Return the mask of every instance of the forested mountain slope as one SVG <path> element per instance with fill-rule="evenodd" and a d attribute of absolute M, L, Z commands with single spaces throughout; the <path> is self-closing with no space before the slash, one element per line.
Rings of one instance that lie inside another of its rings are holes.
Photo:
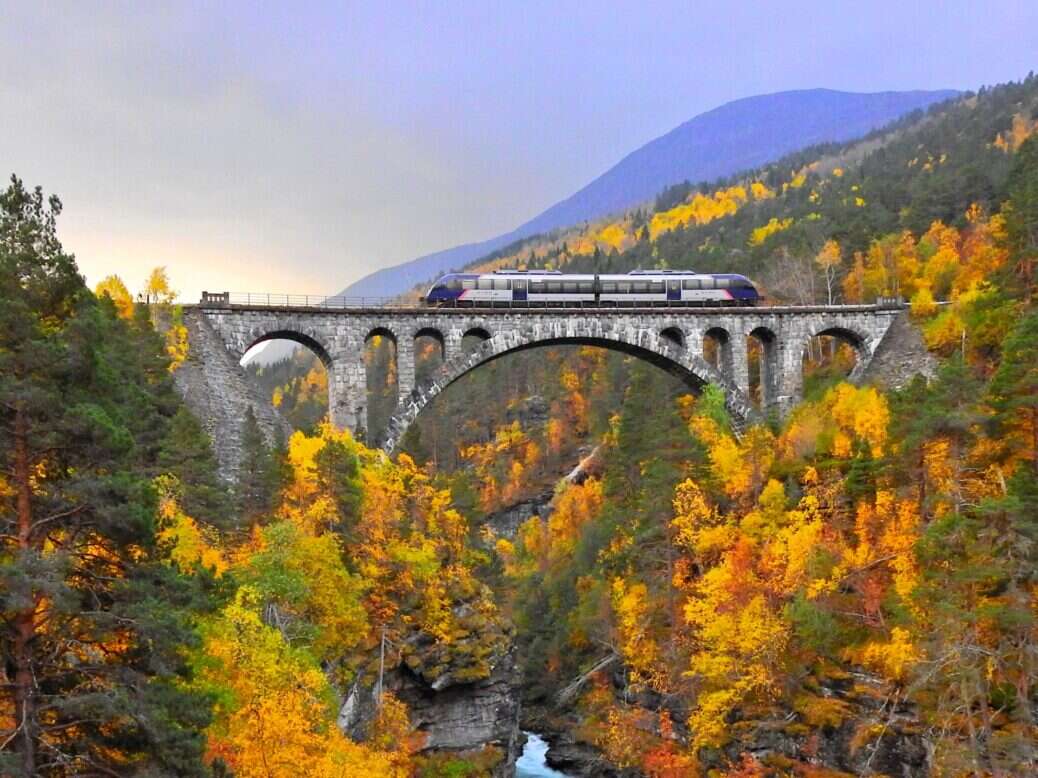
<path fill-rule="evenodd" d="M 683 180 L 706 181 L 762 165 L 794 150 L 819 143 L 843 141 L 858 137 L 895 119 L 956 95 L 952 90 L 868 93 L 864 94 L 812 88 L 739 99 L 697 116 L 624 157 L 621 161 L 573 195 L 504 235 L 434 253 L 372 274 L 349 286 L 342 294 L 349 296 L 390 296 L 400 294 L 446 270 L 458 268 L 522 238 L 560 228 L 569 227 L 649 201 L 666 186 Z"/>
<path fill-rule="evenodd" d="M 812 262 L 829 239 L 837 242 L 841 249 L 843 275 L 859 253 L 866 254 L 873 237 L 904 229 L 921 236 L 935 220 L 961 226 L 972 203 L 988 211 L 995 208 L 1011 164 L 1012 152 L 1034 129 L 1038 107 L 1038 80 L 1032 77 L 1022 82 L 990 88 L 956 101 L 935 107 L 926 117 L 896 122 L 855 143 L 818 145 L 787 156 L 777 162 L 705 185 L 678 184 L 660 192 L 653 207 L 545 236 L 532 237 L 495 253 L 472 266 L 485 269 L 502 266 L 552 267 L 577 272 L 621 272 L 636 268 L 689 267 L 706 272 L 743 272 L 757 279 L 778 299 L 805 302 L 821 297 Z"/>

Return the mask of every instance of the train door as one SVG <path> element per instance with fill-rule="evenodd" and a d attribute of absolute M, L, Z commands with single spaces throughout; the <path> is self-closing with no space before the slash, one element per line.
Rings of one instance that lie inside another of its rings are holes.
<path fill-rule="evenodd" d="M 677 279 L 667 279 L 667 301 L 681 301 L 681 281 Z"/>
<path fill-rule="evenodd" d="M 528 301 L 527 290 L 527 279 L 515 279 L 512 286 L 513 292 L 513 301 Z"/>

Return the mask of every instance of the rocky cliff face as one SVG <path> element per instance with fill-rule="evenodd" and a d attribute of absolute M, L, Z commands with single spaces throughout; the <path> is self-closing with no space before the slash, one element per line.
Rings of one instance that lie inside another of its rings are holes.
<path fill-rule="evenodd" d="M 494 530 L 495 536 L 514 540 L 520 526 L 533 516 L 538 516 L 543 519 L 550 517 L 553 492 L 548 491 L 529 499 L 506 507 L 487 515 L 484 523 Z"/>
<path fill-rule="evenodd" d="M 408 706 L 412 725 L 424 738 L 423 752 L 445 751 L 461 753 L 480 751 L 489 746 L 500 750 L 501 758 L 493 773 L 496 778 L 513 778 L 515 770 L 514 765 L 521 750 L 521 733 L 519 727 L 520 701 L 520 679 L 513 651 L 509 650 L 497 658 L 489 677 L 475 682 L 429 682 L 403 662 L 384 673 L 384 686 Z M 364 739 L 367 725 L 375 714 L 375 676 L 361 676 L 349 689 L 340 711 L 339 726 L 350 738 Z"/>

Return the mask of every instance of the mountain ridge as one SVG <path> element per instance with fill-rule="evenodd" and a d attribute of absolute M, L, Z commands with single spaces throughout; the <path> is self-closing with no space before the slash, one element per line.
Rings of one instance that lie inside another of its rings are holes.
<path fill-rule="evenodd" d="M 817 88 L 785 91 L 737 99 L 699 114 L 631 152 L 583 187 L 507 233 L 442 250 L 372 273 L 350 285 L 340 294 L 353 297 L 398 295 L 444 271 L 459 268 L 515 241 L 541 233 L 626 210 L 653 199 L 665 187 L 685 180 L 696 182 L 711 180 L 770 163 L 785 154 L 817 143 L 849 141 L 898 118 L 961 94 L 958 90 L 918 90 L 863 93 Z"/>

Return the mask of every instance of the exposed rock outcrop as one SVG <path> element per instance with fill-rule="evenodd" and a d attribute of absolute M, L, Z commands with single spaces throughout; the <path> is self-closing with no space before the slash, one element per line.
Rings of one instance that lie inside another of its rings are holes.
<path fill-rule="evenodd" d="M 502 757 L 494 773 L 499 778 L 513 778 L 515 761 L 521 750 L 521 733 L 519 727 L 520 699 L 520 682 L 514 654 L 511 649 L 497 658 L 489 677 L 473 682 L 440 684 L 430 683 L 403 663 L 385 672 L 384 688 L 408 705 L 412 726 L 424 736 L 422 751 L 475 752 L 490 746 L 500 749 Z M 363 740 L 368 723 L 375 714 L 375 677 L 360 677 L 350 689 L 340 710 L 339 727 L 353 739 Z"/>
<path fill-rule="evenodd" d="M 541 395 L 532 395 L 525 398 L 514 407 L 508 410 L 507 417 L 509 421 L 517 420 L 524 429 L 539 428 L 546 424 L 550 415 L 550 405 Z"/>
<path fill-rule="evenodd" d="M 510 539 L 514 539 L 520 526 L 531 517 L 538 516 L 545 520 L 550 514 L 553 491 L 547 491 L 528 499 L 488 514 L 483 522 L 494 531 L 495 536 Z"/>

